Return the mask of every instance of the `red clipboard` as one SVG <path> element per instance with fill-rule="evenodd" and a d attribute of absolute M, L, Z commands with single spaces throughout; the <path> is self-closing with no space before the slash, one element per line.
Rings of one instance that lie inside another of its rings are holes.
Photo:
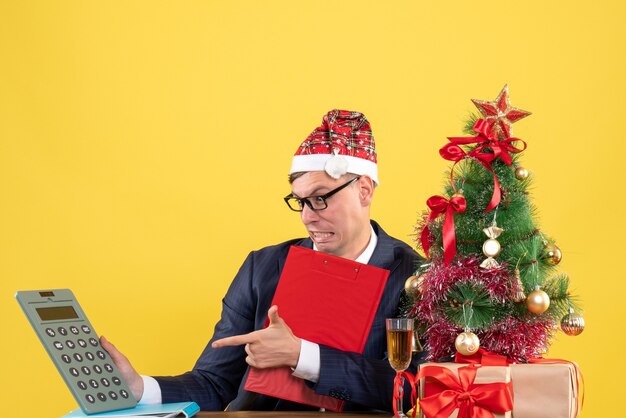
<path fill-rule="evenodd" d="M 278 306 L 280 315 L 298 337 L 345 351 L 362 353 L 389 274 L 388 270 L 372 266 L 302 247 L 291 246 L 272 303 Z M 310 405 L 334 411 L 342 411 L 344 401 L 332 397 L 317 394 L 305 384 L 304 380 L 293 376 L 290 368 L 259 369 L 251 368 L 244 388 L 251 391 L 291 401 Z"/>

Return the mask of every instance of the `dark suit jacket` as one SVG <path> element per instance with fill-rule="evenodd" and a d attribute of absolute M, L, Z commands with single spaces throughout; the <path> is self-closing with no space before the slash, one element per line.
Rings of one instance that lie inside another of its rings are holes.
<path fill-rule="evenodd" d="M 247 333 L 263 328 L 272 299 L 290 246 L 295 245 L 312 248 L 312 241 L 308 238 L 290 241 L 251 252 L 240 269 L 223 300 L 223 307 L 220 321 L 216 324 L 213 336 L 192 370 L 182 375 L 166 377 L 155 377 L 161 387 L 163 403 L 193 400 L 199 404 L 202 410 L 222 410 L 230 403 L 229 410 L 252 409 L 278 410 L 307 409 L 301 405 L 245 391 L 243 387 L 248 366 L 245 360 L 246 354 L 243 347 L 210 348 L 212 341 L 224 337 Z M 378 243 L 368 264 L 391 270 L 362 355 L 338 350 L 321 345 L 320 350 L 321 369 L 318 383 L 307 382 L 318 393 L 346 400 L 346 410 L 370 409 L 391 410 L 394 372 L 387 361 L 386 353 L 385 318 L 396 316 L 399 299 L 406 278 L 412 275 L 421 259 L 408 245 L 386 234 L 376 222 L 372 221 L 372 225 L 378 237 Z M 421 360 L 418 355 L 414 357 L 414 365 Z"/>

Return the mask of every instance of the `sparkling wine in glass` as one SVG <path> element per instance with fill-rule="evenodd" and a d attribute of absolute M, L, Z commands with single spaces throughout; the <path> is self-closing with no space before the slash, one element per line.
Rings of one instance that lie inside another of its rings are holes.
<path fill-rule="evenodd" d="M 398 373 L 406 370 L 410 364 L 412 353 L 412 337 L 414 330 L 413 318 L 390 318 L 386 320 L 386 329 L 388 356 L 391 367 Z M 403 403 L 404 377 L 400 376 L 400 385 L 398 393 L 394 393 L 394 401 L 399 418 L 408 418 L 403 411 Z"/>

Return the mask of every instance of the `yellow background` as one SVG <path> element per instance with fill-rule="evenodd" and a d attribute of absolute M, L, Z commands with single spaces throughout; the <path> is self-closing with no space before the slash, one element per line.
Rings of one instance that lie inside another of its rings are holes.
<path fill-rule="evenodd" d="M 447 163 L 437 155 L 447 136 L 459 135 L 467 114 L 474 109 L 469 98 L 493 100 L 505 83 L 509 83 L 512 104 L 535 113 L 514 125 L 515 133 L 529 143 L 522 162 L 535 176 L 533 194 L 541 224 L 563 250 L 562 271 L 569 273 L 584 306 L 587 329 L 576 339 L 559 334 L 548 355 L 579 361 L 586 383 L 584 417 L 607 417 L 619 414 L 624 366 L 622 358 L 626 292 L 622 270 L 623 214 L 626 11 L 622 1 L 481 1 L 344 2 L 88 1 L 0 1 L 0 407 L 3 416 L 59 416 L 77 407 L 14 299 L 15 290 L 71 287 L 98 331 L 116 343 L 144 374 L 176 374 L 190 369 L 212 333 L 226 288 L 249 250 L 303 235 L 297 214 L 289 212 L 281 198 L 290 191 L 286 179 L 292 153 L 330 108 L 362 110 L 372 123 L 378 148 L 381 185 L 377 192 L 372 214 L 390 234 L 410 242 L 417 215 L 428 197 L 441 192 Z"/>

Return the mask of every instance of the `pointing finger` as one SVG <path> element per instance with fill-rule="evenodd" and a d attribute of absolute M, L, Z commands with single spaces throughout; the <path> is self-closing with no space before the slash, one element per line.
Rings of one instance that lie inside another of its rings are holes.
<path fill-rule="evenodd" d="M 212 348 L 219 348 L 229 346 L 238 346 L 250 343 L 256 340 L 254 333 L 239 335 L 228 337 L 214 341 L 212 344 Z"/>

